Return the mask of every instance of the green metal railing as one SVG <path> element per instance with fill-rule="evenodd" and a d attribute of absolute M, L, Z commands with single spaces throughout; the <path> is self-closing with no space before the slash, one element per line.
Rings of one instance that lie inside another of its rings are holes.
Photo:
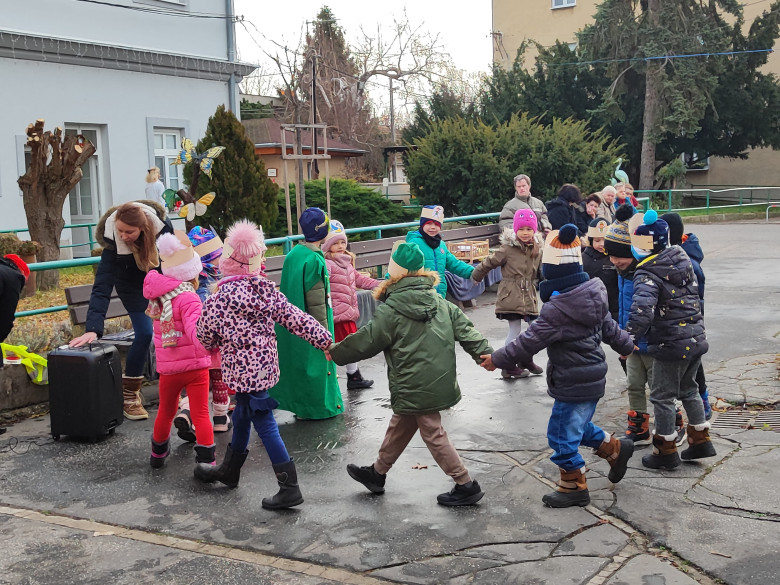
<path fill-rule="evenodd" d="M 635 194 L 644 193 L 648 199 L 662 200 L 666 203 L 664 208 L 659 205 L 659 210 L 668 211 L 727 209 L 746 205 L 765 204 L 769 205 L 780 201 L 780 187 L 729 187 L 721 189 L 703 188 L 656 190 L 636 190 Z M 675 207 L 674 202 L 678 196 L 692 200 L 703 200 L 704 205 L 699 206 Z M 713 205 L 712 201 L 721 202 L 733 202 L 720 205 Z M 645 205 L 645 209 L 649 209 L 649 203 Z"/>

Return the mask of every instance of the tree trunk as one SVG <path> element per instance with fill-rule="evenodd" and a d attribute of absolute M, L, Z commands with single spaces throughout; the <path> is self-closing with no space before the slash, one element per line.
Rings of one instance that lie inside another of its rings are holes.
<path fill-rule="evenodd" d="M 643 120 L 643 135 L 641 152 L 639 190 L 653 189 L 654 184 L 656 163 L 655 158 L 657 132 L 661 102 L 662 84 L 662 65 L 658 66 L 648 62 L 646 72 L 646 87 Z M 660 0 L 648 0 L 648 19 L 652 28 L 658 27 Z"/>
<path fill-rule="evenodd" d="M 95 151 L 95 147 L 81 135 L 72 135 L 62 138 L 62 129 L 58 127 L 52 132 L 43 130 L 44 120 L 39 118 L 35 123 L 27 126 L 27 143 L 31 150 L 31 163 L 25 174 L 18 179 L 18 184 L 23 193 L 23 202 L 31 239 L 38 242 L 42 246 L 37 259 L 42 262 L 58 260 L 61 233 L 65 223 L 62 216 L 64 202 L 69 193 L 78 183 L 82 177 L 81 167 Z M 57 288 L 59 283 L 59 271 L 43 271 L 38 274 L 38 287 L 43 290 Z"/>

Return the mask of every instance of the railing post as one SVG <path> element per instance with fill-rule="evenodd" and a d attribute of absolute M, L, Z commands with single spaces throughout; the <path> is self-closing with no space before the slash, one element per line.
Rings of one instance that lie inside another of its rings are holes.
<path fill-rule="evenodd" d="M 377 229 L 376 231 L 376 235 L 375 239 L 381 239 L 382 237 L 382 231 L 381 229 Z"/>
<path fill-rule="evenodd" d="M 671 212 L 672 208 L 672 191 L 670 188 L 667 192 L 668 211 Z"/>
<path fill-rule="evenodd" d="M 93 245 L 95 242 L 93 239 L 92 224 L 87 225 L 88 234 L 88 238 L 90 250 L 91 252 L 93 249 Z"/>
<path fill-rule="evenodd" d="M 283 244 L 283 249 L 284 255 L 288 254 L 292 249 L 292 243 L 290 239 L 285 239 L 284 243 Z"/>

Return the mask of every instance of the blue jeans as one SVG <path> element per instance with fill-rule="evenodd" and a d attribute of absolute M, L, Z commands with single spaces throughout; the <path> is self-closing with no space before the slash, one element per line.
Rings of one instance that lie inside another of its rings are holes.
<path fill-rule="evenodd" d="M 560 468 L 567 471 L 579 470 L 586 465 L 579 451 L 580 444 L 597 449 L 606 436 L 603 430 L 591 422 L 598 401 L 572 403 L 555 400 L 549 421 L 547 433 L 549 446 L 555 451 L 550 460 Z"/>
<path fill-rule="evenodd" d="M 231 447 L 234 453 L 244 453 L 247 449 L 253 425 L 264 445 L 272 464 L 278 464 L 285 463 L 291 460 L 284 443 L 280 436 L 277 424 L 271 409 L 266 407 L 271 406 L 270 401 L 275 402 L 272 398 L 259 398 L 260 393 L 267 397 L 267 392 L 236 392 L 236 406 L 232 416 L 233 430 L 231 441 Z"/>
<path fill-rule="evenodd" d="M 128 351 L 125 366 L 125 375 L 129 377 L 137 377 L 143 375 L 151 342 L 153 338 L 153 327 L 151 318 L 142 311 L 128 312 L 134 331 L 134 339 Z"/>

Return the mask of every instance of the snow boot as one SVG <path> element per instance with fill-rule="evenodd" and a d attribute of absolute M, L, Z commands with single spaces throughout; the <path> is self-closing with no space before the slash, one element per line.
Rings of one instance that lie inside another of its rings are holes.
<path fill-rule="evenodd" d="M 681 446 L 685 442 L 686 436 L 686 425 L 682 413 L 681 409 L 678 407 L 675 414 L 675 431 L 677 435 L 675 442 L 677 446 Z"/>
<path fill-rule="evenodd" d="M 376 494 L 381 494 L 385 491 L 384 487 L 386 478 L 386 474 L 380 474 L 376 472 L 373 466 L 363 466 L 359 467 L 353 464 L 348 464 L 347 469 L 349 476 L 363 485 L 372 492 Z"/>
<path fill-rule="evenodd" d="M 544 373 L 544 369 L 540 366 L 531 361 L 529 365 L 528 371 L 532 374 L 535 375 L 539 375 Z"/>
<path fill-rule="evenodd" d="M 228 445 L 222 464 L 218 467 L 212 464 L 204 463 L 198 463 L 194 471 L 195 478 L 203 482 L 208 483 L 218 481 L 232 488 L 237 487 L 240 477 L 240 471 L 248 455 L 248 450 L 241 453 L 236 453 L 232 450 L 232 446 Z"/>
<path fill-rule="evenodd" d="M 633 442 L 635 446 L 643 445 L 647 445 L 651 443 L 651 438 L 649 428 L 649 414 L 631 410 L 627 412 L 628 420 L 627 429 L 624 434 Z"/>
<path fill-rule="evenodd" d="M 150 467 L 157 469 L 164 467 L 165 459 L 169 456 L 169 441 L 167 440 L 161 443 L 157 443 L 152 438 L 151 445 Z"/>
<path fill-rule="evenodd" d="M 687 435 L 689 447 L 680 454 L 681 460 L 692 460 L 715 456 L 716 452 L 709 435 L 709 430 L 710 424 L 707 422 L 699 425 L 688 425 Z"/>
<path fill-rule="evenodd" d="M 564 508 L 574 506 L 585 506 L 589 504 L 590 500 L 585 473 L 585 468 L 569 471 L 559 468 L 560 474 L 560 480 L 558 481 L 556 490 L 543 496 L 542 501 L 546 506 L 554 508 Z"/>
<path fill-rule="evenodd" d="M 370 388 L 374 384 L 373 380 L 364 379 L 361 374 L 359 369 L 352 374 L 347 373 L 347 380 L 348 378 L 347 387 L 348 390 L 358 390 Z"/>
<path fill-rule="evenodd" d="M 143 380 L 143 376 L 134 377 L 126 376 L 122 376 L 123 402 L 123 410 L 124 416 L 130 420 L 143 420 L 148 419 L 148 413 L 143 406 L 143 399 L 140 391 Z"/>
<path fill-rule="evenodd" d="M 264 498 L 261 503 L 262 507 L 270 510 L 290 508 L 302 504 L 304 500 L 298 485 L 296 468 L 293 459 L 283 464 L 274 464 L 273 467 L 279 487 L 279 492 L 270 498 Z"/>
<path fill-rule="evenodd" d="M 505 370 L 501 370 L 501 374 L 503 379 L 516 379 L 525 378 L 530 376 L 530 372 L 523 368 L 514 367 L 516 368 L 510 368 Z"/>
<path fill-rule="evenodd" d="M 215 445 L 207 446 L 200 445 L 196 445 L 194 448 L 196 455 L 196 464 L 206 464 L 213 467 L 215 464 Z"/>
<path fill-rule="evenodd" d="M 173 423 L 177 430 L 177 435 L 186 442 L 195 442 L 196 438 L 194 426 L 192 423 L 189 407 L 189 400 L 186 395 L 179 400 L 179 409 L 174 419 Z"/>
<path fill-rule="evenodd" d="M 465 484 L 456 484 L 450 492 L 437 495 L 437 501 L 440 505 L 447 506 L 459 506 L 474 505 L 483 498 L 484 494 L 479 484 L 475 479 Z"/>
<path fill-rule="evenodd" d="M 645 467 L 653 469 L 664 469 L 671 470 L 681 465 L 681 460 L 677 450 L 676 439 L 676 432 L 668 436 L 675 438 L 669 439 L 660 435 L 654 434 L 652 440 L 653 449 L 651 454 L 643 456 L 642 463 Z"/>
<path fill-rule="evenodd" d="M 634 450 L 634 443 L 629 438 L 625 437 L 618 439 L 613 435 L 607 440 L 603 441 L 599 448 L 595 452 L 596 455 L 606 460 L 610 466 L 610 470 L 608 474 L 609 481 L 615 484 L 621 481 L 625 474 L 627 469 L 628 462 L 632 455 Z"/>
<path fill-rule="evenodd" d="M 212 418 L 213 422 L 213 432 L 226 432 L 232 429 L 232 423 L 228 417 L 229 401 L 228 403 L 222 404 L 212 403 L 212 410 L 213 414 Z"/>

